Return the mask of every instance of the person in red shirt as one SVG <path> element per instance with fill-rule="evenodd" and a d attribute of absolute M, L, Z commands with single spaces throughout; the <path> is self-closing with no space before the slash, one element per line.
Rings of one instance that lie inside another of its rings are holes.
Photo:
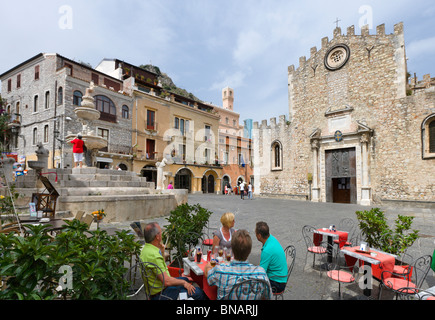
<path fill-rule="evenodd" d="M 84 141 L 82 140 L 82 136 L 79 134 L 76 139 L 75 139 L 70 142 L 73 144 L 73 152 L 75 165 L 75 169 L 79 164 L 80 168 L 82 167 L 83 157 L 83 153 Z"/>

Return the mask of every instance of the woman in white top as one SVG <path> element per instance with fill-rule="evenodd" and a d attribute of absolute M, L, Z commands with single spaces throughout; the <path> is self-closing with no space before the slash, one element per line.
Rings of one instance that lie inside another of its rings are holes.
<path fill-rule="evenodd" d="M 221 246 L 224 247 L 231 248 L 231 243 L 232 235 L 236 230 L 234 229 L 235 221 L 235 217 L 233 213 L 229 212 L 223 214 L 220 220 L 223 226 L 213 233 L 213 248 Z"/>

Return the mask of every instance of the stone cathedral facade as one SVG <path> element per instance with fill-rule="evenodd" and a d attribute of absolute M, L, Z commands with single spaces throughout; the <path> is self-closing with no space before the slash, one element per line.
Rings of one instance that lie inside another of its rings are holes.
<path fill-rule="evenodd" d="M 409 204 L 435 208 L 435 80 L 426 75 L 420 83 L 415 77 L 411 79 L 407 69 L 403 23 L 397 23 L 392 34 L 386 34 L 384 25 L 377 26 L 375 34 L 369 34 L 368 26 L 361 27 L 361 35 L 356 35 L 353 25 L 347 29 L 347 34 L 343 34 L 338 26 L 334 31 L 332 40 L 323 37 L 319 51 L 315 46 L 311 49 L 309 58 L 301 57 L 297 68 L 292 65 L 288 69 L 289 116 L 253 124 L 255 193 L 264 195 L 281 196 L 318 202 L 354 203 L 364 205 L 389 204 Z"/>

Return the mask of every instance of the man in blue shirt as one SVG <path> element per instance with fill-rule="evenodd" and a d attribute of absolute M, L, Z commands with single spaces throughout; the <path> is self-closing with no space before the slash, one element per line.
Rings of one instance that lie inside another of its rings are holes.
<path fill-rule="evenodd" d="M 234 300 L 236 298 L 232 289 L 235 285 L 245 280 L 254 280 L 259 279 L 265 282 L 256 288 L 262 290 L 243 290 L 238 298 L 241 300 L 257 300 L 264 299 L 269 300 L 271 296 L 271 290 L 267 275 L 265 271 L 262 267 L 254 265 L 248 262 L 248 257 L 251 251 L 252 245 L 252 240 L 249 234 L 246 230 L 238 230 L 233 234 L 231 242 L 232 250 L 234 254 L 234 260 L 228 264 L 224 263 L 212 267 L 209 261 L 205 267 L 204 274 L 210 286 L 218 286 L 217 299 Z"/>
<path fill-rule="evenodd" d="M 259 240 L 263 245 L 261 252 L 260 266 L 264 268 L 268 276 L 274 293 L 284 292 L 287 281 L 287 263 L 285 253 L 281 245 L 275 237 L 270 234 L 268 226 L 266 222 L 257 222 L 255 231 L 258 242 Z"/>

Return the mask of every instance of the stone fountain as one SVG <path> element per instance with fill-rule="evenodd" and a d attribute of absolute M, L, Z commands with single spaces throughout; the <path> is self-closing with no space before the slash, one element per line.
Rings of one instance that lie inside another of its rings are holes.
<path fill-rule="evenodd" d="M 174 190 L 167 190 L 163 189 L 165 174 L 163 170 L 164 166 L 169 163 L 166 159 L 159 164 L 159 184 L 156 190 L 153 182 L 147 182 L 145 177 L 138 176 L 135 172 L 129 171 L 105 169 L 96 168 L 93 164 L 97 150 L 107 146 L 107 140 L 97 136 L 93 124 L 100 116 L 100 112 L 95 109 L 94 99 L 91 95 L 94 90 L 94 85 L 92 81 L 90 86 L 87 90 L 80 107 L 76 107 L 74 111 L 82 124 L 82 137 L 88 150 L 85 156 L 85 162 L 83 168 L 50 169 L 47 173 L 47 164 L 48 150 L 43 150 L 42 146 L 35 152 L 38 156 L 38 161 L 28 161 L 28 166 L 34 170 L 29 170 L 27 175 L 18 177 L 15 182 L 18 192 L 23 195 L 21 205 L 27 206 L 32 199 L 35 191 L 35 183 L 41 175 L 48 174 L 47 177 L 59 194 L 56 210 L 70 213 L 73 215 L 78 211 L 89 213 L 96 210 L 104 209 L 106 214 L 105 222 L 139 221 L 145 219 L 167 215 L 177 206 L 187 202 L 188 193 L 186 189 Z M 72 134 L 68 133 L 65 139 L 68 143 L 80 133 Z"/>
<path fill-rule="evenodd" d="M 93 166 L 93 160 L 97 150 L 102 148 L 107 147 L 107 140 L 101 137 L 97 136 L 92 122 L 100 118 L 100 112 L 95 107 L 94 99 L 91 95 L 94 90 L 94 84 L 95 83 L 91 82 L 90 87 L 86 89 L 85 96 L 83 96 L 81 106 L 76 107 L 74 111 L 77 116 L 82 124 L 82 132 L 80 133 L 88 151 L 84 153 L 85 162 L 84 160 L 84 166 L 90 167 Z M 68 135 L 65 140 L 69 142 L 73 140 L 78 135 Z"/>

